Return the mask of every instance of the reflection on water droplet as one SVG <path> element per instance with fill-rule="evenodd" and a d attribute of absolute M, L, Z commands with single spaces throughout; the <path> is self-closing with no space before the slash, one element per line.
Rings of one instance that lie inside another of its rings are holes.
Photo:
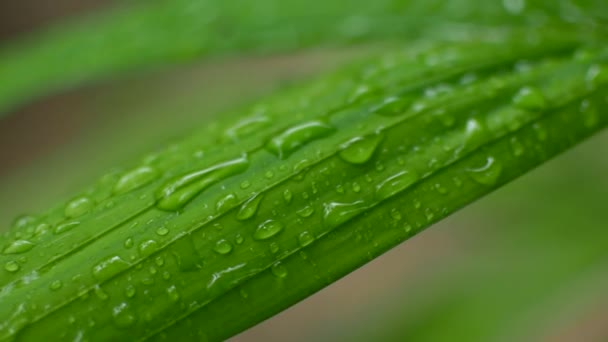
<path fill-rule="evenodd" d="M 49 287 L 52 291 L 56 291 L 60 289 L 61 288 L 63 284 L 62 283 L 60 280 L 54 280 L 49 286 Z"/>
<path fill-rule="evenodd" d="M 69 218 L 74 218 L 82 216 L 88 213 L 93 207 L 94 203 L 90 198 L 82 196 L 84 197 L 79 197 L 74 199 L 67 204 L 64 211 L 65 216 Z"/>
<path fill-rule="evenodd" d="M 114 307 L 112 311 L 113 321 L 116 326 L 121 329 L 125 329 L 130 327 L 136 322 L 136 318 L 129 308 L 127 302 L 124 302 L 115 307 Z"/>
<path fill-rule="evenodd" d="M 5 270 L 12 273 L 17 272 L 20 268 L 20 267 L 17 262 L 13 261 L 9 261 L 5 263 Z"/>
<path fill-rule="evenodd" d="M 396 97 L 392 96 L 385 99 L 380 103 L 372 107 L 371 110 L 373 113 L 385 116 L 395 116 L 400 115 L 406 113 L 411 106 L 414 101 L 414 98 L 409 96 L 403 97 Z"/>
<path fill-rule="evenodd" d="M 266 149 L 276 155 L 281 159 L 285 159 L 301 147 L 315 140 L 323 138 L 331 134 L 335 131 L 335 128 L 328 124 L 319 120 L 315 120 L 297 125 L 286 130 L 269 141 L 266 145 Z"/>
<path fill-rule="evenodd" d="M 310 206 L 307 206 L 297 211 L 296 214 L 304 218 L 309 217 L 315 212 L 314 207 Z"/>
<path fill-rule="evenodd" d="M 284 226 L 281 222 L 273 220 L 269 220 L 259 225 L 254 233 L 253 238 L 256 240 L 265 240 L 270 238 L 278 234 L 283 230 Z"/>
<path fill-rule="evenodd" d="M 285 278 L 288 274 L 287 269 L 279 262 L 278 262 L 274 264 L 273 265 L 271 268 L 272 273 L 278 278 Z"/>
<path fill-rule="evenodd" d="M 369 161 L 378 147 L 383 137 L 379 133 L 374 135 L 370 135 L 363 137 L 358 137 L 353 139 L 342 146 L 342 149 L 338 155 L 345 161 L 352 164 L 363 164 Z"/>
<path fill-rule="evenodd" d="M 56 234 L 61 234 L 71 230 L 79 226 L 80 224 L 80 222 L 76 221 L 70 221 L 72 222 L 67 222 L 60 224 L 57 226 L 55 228 L 53 232 Z"/>
<path fill-rule="evenodd" d="M 148 166 L 143 166 L 130 171 L 125 174 L 118 180 L 113 189 L 113 193 L 116 195 L 127 193 L 134 190 L 139 188 L 153 181 L 158 178 L 160 174 L 155 168 Z"/>
<path fill-rule="evenodd" d="M 237 215 L 237 220 L 243 221 L 252 218 L 257 212 L 259 208 L 260 203 L 263 197 L 264 196 L 260 194 L 255 194 L 257 195 L 252 196 L 249 200 L 242 205 Z"/>
<path fill-rule="evenodd" d="M 248 168 L 249 162 L 246 157 L 243 157 L 225 162 L 203 169 L 187 173 L 173 179 L 160 188 L 156 196 L 158 201 L 157 205 L 159 209 L 172 211 L 180 209 L 201 192 L 207 188 L 230 177 L 243 172 Z"/>
<path fill-rule="evenodd" d="M 535 111 L 539 111 L 544 110 L 547 106 L 547 102 L 544 96 L 541 91 L 536 88 L 532 87 L 524 87 L 519 90 L 517 94 L 513 98 L 513 102 L 516 107 L 526 110 Z"/>
<path fill-rule="evenodd" d="M 471 168 L 467 170 L 469 176 L 476 182 L 482 185 L 489 186 L 494 186 L 497 182 L 501 174 L 502 170 L 502 166 L 498 160 L 491 156 L 487 156 L 484 166 Z"/>
<path fill-rule="evenodd" d="M 232 250 L 233 248 L 231 243 L 226 240 L 222 239 L 222 240 L 217 241 L 213 249 L 216 253 L 223 255 L 229 254 Z"/>
<path fill-rule="evenodd" d="M 405 170 L 391 176 L 378 184 L 376 188 L 376 196 L 380 199 L 385 199 L 394 195 L 406 189 L 413 184 L 419 180 L 419 176 L 415 172 Z"/>
<path fill-rule="evenodd" d="M 309 245 L 314 242 L 315 238 L 314 237 L 310 232 L 306 231 L 304 231 L 298 236 L 298 240 L 301 247 L 305 247 Z"/>
<path fill-rule="evenodd" d="M 225 131 L 226 136 L 236 141 L 261 129 L 269 125 L 271 121 L 269 117 L 263 116 L 257 116 L 255 117 L 247 118 L 240 121 L 236 124 Z"/>
<path fill-rule="evenodd" d="M 369 209 L 369 206 L 363 201 L 358 201 L 350 203 L 345 203 L 333 202 L 324 204 L 324 220 L 325 224 L 329 227 L 336 227 L 345 222 Z"/>
<path fill-rule="evenodd" d="M 227 211 L 238 205 L 238 201 L 237 196 L 233 193 L 229 193 L 224 196 L 217 201 L 216 206 L 216 210 L 218 213 L 222 213 Z"/>
<path fill-rule="evenodd" d="M 24 240 L 16 240 L 6 247 L 3 252 L 5 254 L 17 254 L 24 253 L 32 249 L 35 245 L 35 244 L 30 241 Z"/>
<path fill-rule="evenodd" d="M 158 250 L 159 246 L 158 242 L 154 240 L 146 240 L 139 245 L 139 251 L 142 257 L 145 257 L 150 255 Z"/>
<path fill-rule="evenodd" d="M 103 260 L 93 267 L 92 271 L 95 278 L 100 281 L 104 281 L 125 270 L 129 267 L 129 264 L 120 257 L 118 256 L 113 256 Z"/>
<path fill-rule="evenodd" d="M 169 233 L 169 229 L 163 226 L 164 227 L 159 227 L 156 231 L 156 233 L 160 236 L 164 236 L 168 234 Z"/>

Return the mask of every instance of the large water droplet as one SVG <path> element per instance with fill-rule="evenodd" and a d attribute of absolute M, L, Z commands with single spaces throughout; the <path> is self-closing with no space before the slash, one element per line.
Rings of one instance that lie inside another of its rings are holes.
<path fill-rule="evenodd" d="M 394 116 L 404 114 L 411 106 L 414 101 L 414 98 L 409 96 L 401 97 L 396 97 L 392 96 L 385 99 L 380 103 L 372 107 L 371 110 L 374 113 L 385 116 Z"/>
<path fill-rule="evenodd" d="M 256 194 L 243 204 L 237 214 L 237 220 L 243 221 L 252 218 L 257 212 L 262 199 L 264 195 Z"/>
<path fill-rule="evenodd" d="M 363 164 L 369 161 L 378 147 L 383 137 L 379 134 L 375 134 L 362 137 L 357 137 L 343 145 L 339 155 L 346 162 L 354 164 Z"/>
<path fill-rule="evenodd" d="M 153 181 L 159 177 L 159 172 L 155 168 L 148 166 L 142 166 L 126 173 L 118 180 L 113 189 L 113 193 L 117 195 L 126 193 L 141 187 Z"/>
<path fill-rule="evenodd" d="M 224 239 L 217 241 L 213 249 L 216 253 L 223 255 L 229 254 L 232 250 L 233 248 L 231 243 Z"/>
<path fill-rule="evenodd" d="M 84 196 L 80 197 L 74 199 L 67 204 L 64 211 L 65 216 L 69 218 L 74 218 L 79 217 L 88 213 L 93 207 L 94 203 L 90 198 Z"/>
<path fill-rule="evenodd" d="M 76 221 L 70 221 L 72 222 L 67 222 L 60 224 L 57 226 L 55 228 L 53 232 L 56 234 L 61 234 L 71 230 L 79 226 L 80 224 L 80 222 Z"/>
<path fill-rule="evenodd" d="M 539 111 L 544 110 L 547 106 L 547 102 L 544 96 L 541 91 L 536 88 L 532 87 L 524 87 L 519 90 L 517 94 L 513 98 L 513 102 L 516 107 L 526 110 L 535 111 Z"/>
<path fill-rule="evenodd" d="M 19 264 L 15 261 L 9 261 L 5 263 L 5 270 L 12 273 L 17 272 L 20 268 Z"/>
<path fill-rule="evenodd" d="M 230 128 L 225 132 L 226 136 L 232 139 L 237 141 L 242 138 L 253 133 L 270 124 L 271 120 L 265 116 L 257 116 L 255 117 L 247 118 L 240 121 Z"/>
<path fill-rule="evenodd" d="M 112 256 L 103 260 L 93 267 L 92 271 L 95 278 L 100 281 L 104 281 L 125 270 L 129 267 L 129 263 L 128 263 L 119 256 Z"/>
<path fill-rule="evenodd" d="M 278 156 L 279 158 L 284 159 L 303 146 L 315 140 L 326 137 L 334 132 L 335 128 L 322 121 L 316 120 L 297 125 L 286 130 L 269 141 L 266 145 L 267 150 Z"/>
<path fill-rule="evenodd" d="M 284 226 L 281 222 L 273 220 L 268 220 L 259 225 L 254 233 L 253 238 L 256 240 L 265 240 L 277 235 L 283 230 Z"/>
<path fill-rule="evenodd" d="M 32 248 L 36 245 L 30 241 L 24 240 L 16 240 L 4 249 L 3 253 L 6 254 L 18 254 L 26 252 L 32 249 Z"/>
<path fill-rule="evenodd" d="M 484 166 L 471 168 L 467 170 L 470 177 L 476 182 L 482 185 L 489 186 L 495 185 L 500 176 L 502 171 L 502 167 L 499 161 L 491 156 L 487 156 Z"/>
<path fill-rule="evenodd" d="M 160 209 L 167 210 L 178 210 L 184 206 L 197 195 L 208 187 L 234 175 L 244 172 L 248 168 L 249 163 L 246 157 L 241 157 L 200 170 L 194 171 L 175 178 L 160 188 L 157 194 L 158 201 L 157 205 Z"/>
<path fill-rule="evenodd" d="M 376 190 L 376 196 L 380 199 L 385 199 L 394 195 L 404 190 L 419 180 L 418 174 L 412 171 L 403 170 L 397 173 L 384 180 L 377 185 Z"/>
<path fill-rule="evenodd" d="M 342 203 L 336 202 L 326 203 L 324 206 L 324 221 L 327 226 L 332 227 L 336 227 L 370 208 L 364 201 L 358 201 L 350 203 Z"/>

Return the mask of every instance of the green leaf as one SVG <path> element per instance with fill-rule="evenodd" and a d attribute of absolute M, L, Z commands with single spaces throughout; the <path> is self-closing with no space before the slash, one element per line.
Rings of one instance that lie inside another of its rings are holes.
<path fill-rule="evenodd" d="M 224 339 L 284 309 L 334 281 L 435 222 L 515 178 L 608 125 L 606 48 L 559 30 L 501 30 L 467 38 L 467 42 L 414 45 L 276 95 L 238 113 L 237 117 L 219 120 L 123 172 L 109 173 L 86 192 L 40 216 L 20 218 L 3 240 L 0 279 L 0 340 L 61 340 Z"/>

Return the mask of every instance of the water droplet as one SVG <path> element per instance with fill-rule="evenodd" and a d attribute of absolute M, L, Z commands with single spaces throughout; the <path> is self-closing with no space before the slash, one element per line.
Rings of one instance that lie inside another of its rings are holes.
<path fill-rule="evenodd" d="M 484 166 L 471 168 L 467 170 L 470 177 L 476 182 L 482 185 L 491 186 L 495 185 L 500 176 L 502 171 L 502 167 L 499 162 L 493 156 L 487 156 Z"/>
<path fill-rule="evenodd" d="M 18 217 L 13 221 L 12 228 L 14 230 L 22 230 L 35 223 L 36 223 L 37 219 L 35 217 L 28 215 L 23 215 Z"/>
<path fill-rule="evenodd" d="M 436 183 L 434 187 L 435 187 L 436 191 L 441 194 L 444 195 L 448 194 L 449 190 L 440 183 Z"/>
<path fill-rule="evenodd" d="M 127 249 L 132 248 L 134 243 L 132 238 L 127 238 L 124 243 L 124 247 L 127 248 Z"/>
<path fill-rule="evenodd" d="M 305 247 L 309 245 L 314 242 L 315 238 L 314 237 L 310 232 L 306 231 L 303 232 L 298 235 L 298 240 L 301 247 Z"/>
<path fill-rule="evenodd" d="M 288 189 L 286 189 L 283 193 L 283 197 L 286 204 L 290 204 L 292 200 L 293 196 L 292 192 Z"/>
<path fill-rule="evenodd" d="M 139 251 L 141 255 L 141 256 L 145 257 L 150 255 L 158 250 L 159 246 L 158 242 L 154 240 L 149 240 L 142 242 L 139 246 Z"/>
<path fill-rule="evenodd" d="M 155 168 L 148 166 L 143 166 L 128 172 L 119 178 L 113 189 L 113 194 L 118 195 L 130 192 L 143 186 L 153 181 L 159 177 L 159 172 Z"/>
<path fill-rule="evenodd" d="M 92 271 L 95 278 L 100 281 L 104 281 L 129 268 L 129 264 L 120 257 L 118 256 L 112 256 L 103 260 L 93 267 Z"/>
<path fill-rule="evenodd" d="M 130 327 L 136 322 L 136 318 L 134 314 L 130 310 L 127 303 L 124 302 L 113 308 L 112 312 L 114 324 L 121 329 L 125 329 Z"/>
<path fill-rule="evenodd" d="M 233 193 L 229 193 L 217 201 L 216 206 L 216 211 L 220 213 L 226 212 L 227 211 L 238 205 L 238 201 L 237 196 Z"/>
<path fill-rule="evenodd" d="M 464 152 L 471 150 L 479 146 L 485 142 L 488 138 L 488 131 L 484 123 L 475 118 L 472 118 L 467 121 L 465 128 L 465 140 L 462 146 L 461 146 L 455 150 L 455 155 L 460 155 Z"/>
<path fill-rule="evenodd" d="M 88 213 L 93 207 L 94 203 L 90 198 L 82 196 L 84 197 L 79 197 L 74 199 L 67 204 L 64 211 L 65 216 L 69 218 L 74 218 L 82 216 Z"/>
<path fill-rule="evenodd" d="M 324 122 L 317 120 L 315 120 L 292 127 L 270 140 L 266 145 L 267 150 L 278 156 L 280 159 L 284 159 L 303 146 L 315 140 L 326 137 L 334 132 L 335 128 Z"/>
<path fill-rule="evenodd" d="M 510 140 L 511 149 L 514 156 L 518 157 L 524 154 L 525 153 L 525 149 L 523 145 L 517 138 L 518 137 L 512 137 Z"/>
<path fill-rule="evenodd" d="M 371 110 L 374 113 L 385 116 L 394 116 L 404 114 L 411 106 L 414 101 L 414 98 L 408 96 L 404 97 L 396 97 L 392 96 L 383 100 L 383 102 L 372 107 Z"/>
<path fill-rule="evenodd" d="M 125 296 L 128 298 L 132 298 L 134 297 L 136 293 L 136 288 L 132 285 L 130 284 L 125 287 Z"/>
<path fill-rule="evenodd" d="M 213 249 L 216 253 L 223 255 L 229 254 L 232 250 L 233 248 L 231 243 L 226 240 L 222 239 L 222 240 L 217 241 Z"/>
<path fill-rule="evenodd" d="M 80 222 L 76 221 L 70 221 L 72 222 L 67 222 L 60 224 L 59 225 L 55 227 L 54 232 L 56 234 L 61 234 L 71 230 L 79 226 L 80 224 Z"/>
<path fill-rule="evenodd" d="M 63 284 L 62 283 L 60 280 L 54 280 L 49 286 L 49 287 L 52 291 L 56 291 L 60 289 L 61 288 Z"/>
<path fill-rule="evenodd" d="M 94 288 L 94 292 L 96 296 L 100 299 L 105 301 L 106 300 L 110 297 L 109 296 L 99 285 L 96 285 Z"/>
<path fill-rule="evenodd" d="M 278 278 L 285 278 L 288 274 L 287 270 L 280 262 L 276 262 L 278 263 L 273 264 L 271 268 L 272 273 Z"/>
<path fill-rule="evenodd" d="M 296 212 L 298 216 L 305 218 L 309 217 L 315 212 L 314 207 L 310 206 L 305 206 L 305 207 L 301 209 Z"/>
<path fill-rule="evenodd" d="M 34 236 L 39 236 L 47 233 L 50 229 L 51 228 L 49 224 L 45 223 L 40 223 L 36 228 L 34 232 Z"/>
<path fill-rule="evenodd" d="M 30 241 L 24 240 L 16 240 L 4 249 L 3 253 L 6 254 L 17 254 L 24 253 L 32 249 L 35 245 L 35 244 Z"/>
<path fill-rule="evenodd" d="M 339 155 L 346 162 L 353 164 L 364 164 L 370 160 L 377 149 L 383 137 L 379 134 L 375 134 L 362 137 L 357 137 L 343 145 Z"/>
<path fill-rule="evenodd" d="M 255 194 L 257 195 L 252 196 L 249 200 L 242 205 L 237 214 L 237 220 L 243 221 L 252 218 L 257 212 L 262 199 L 263 195 L 259 194 Z"/>
<path fill-rule="evenodd" d="M 9 261 L 5 263 L 5 270 L 12 273 L 17 272 L 20 268 L 19 264 L 15 261 Z"/>
<path fill-rule="evenodd" d="M 587 100 L 585 100 L 581 103 L 580 110 L 583 115 L 583 119 L 585 127 L 592 128 L 598 125 L 600 120 L 598 112 L 597 107 Z"/>
<path fill-rule="evenodd" d="M 544 96 L 541 91 L 536 88 L 532 87 L 524 87 L 519 90 L 517 94 L 513 98 L 513 102 L 516 107 L 526 110 L 535 111 L 539 111 L 544 110 L 547 106 L 547 102 Z"/>
<path fill-rule="evenodd" d="M 353 182 L 352 185 L 352 189 L 355 193 L 359 193 L 361 191 L 361 187 L 358 182 Z"/>
<path fill-rule="evenodd" d="M 508 13 L 515 15 L 521 14 L 524 10 L 526 6 L 526 0 L 503 0 L 503 6 Z"/>
<path fill-rule="evenodd" d="M 400 221 L 402 218 L 402 216 L 400 212 L 395 208 L 393 208 L 392 210 L 391 208 L 390 214 L 393 219 L 397 221 Z"/>
<path fill-rule="evenodd" d="M 180 299 L 180 295 L 175 285 L 173 285 L 168 288 L 167 289 L 166 291 L 171 301 L 176 302 Z"/>
<path fill-rule="evenodd" d="M 163 227 L 159 227 L 156 231 L 156 234 L 160 236 L 164 236 L 168 234 L 169 233 L 169 229 L 167 227 L 161 226 Z"/>
<path fill-rule="evenodd" d="M 261 129 L 270 124 L 270 118 L 263 116 L 254 116 L 256 117 L 247 118 L 240 121 L 225 132 L 226 136 L 236 141 Z"/>
<path fill-rule="evenodd" d="M 246 189 L 250 187 L 251 186 L 251 182 L 250 182 L 246 180 L 244 181 L 240 184 L 240 188 L 242 189 Z"/>
<path fill-rule="evenodd" d="M 265 173 L 265 177 L 268 179 L 272 179 L 274 176 L 274 172 L 270 170 Z"/>
<path fill-rule="evenodd" d="M 272 242 L 269 246 L 271 253 L 275 254 L 279 252 L 280 248 L 278 244 L 276 242 Z"/>
<path fill-rule="evenodd" d="M 359 103 L 380 93 L 380 89 L 378 87 L 365 84 L 361 84 L 356 87 L 351 93 L 348 97 L 347 103 L 351 104 L 355 104 Z"/>
<path fill-rule="evenodd" d="M 587 73 L 586 80 L 590 88 L 594 89 L 600 86 L 605 83 L 608 83 L 608 68 L 604 66 L 596 64 L 590 67 Z"/>
<path fill-rule="evenodd" d="M 241 297 L 244 299 L 247 299 L 249 295 L 248 294 L 242 287 L 239 292 Z"/>
<path fill-rule="evenodd" d="M 244 238 L 243 237 L 240 233 L 236 235 L 235 239 L 235 243 L 238 245 L 242 244 L 244 242 Z"/>
<path fill-rule="evenodd" d="M 336 227 L 363 212 L 369 209 L 369 207 L 365 202 L 361 201 L 357 201 L 352 203 L 343 203 L 333 202 L 324 204 L 324 221 L 327 226 L 332 227 Z"/>
<path fill-rule="evenodd" d="M 419 176 L 415 172 L 405 170 L 391 176 L 378 184 L 376 188 L 376 196 L 380 199 L 385 199 L 394 195 L 406 189 L 413 184 L 419 180 Z"/>
<path fill-rule="evenodd" d="M 157 205 L 160 209 L 173 211 L 181 208 L 201 192 L 212 185 L 234 175 L 244 172 L 249 167 L 249 162 L 246 157 L 242 157 L 199 170 L 190 172 L 175 178 L 167 183 L 158 191 L 157 196 L 158 201 Z"/>
<path fill-rule="evenodd" d="M 283 230 L 284 226 L 281 222 L 273 220 L 268 220 L 259 225 L 254 233 L 253 238 L 256 240 L 265 240 L 270 238 L 278 234 Z"/>

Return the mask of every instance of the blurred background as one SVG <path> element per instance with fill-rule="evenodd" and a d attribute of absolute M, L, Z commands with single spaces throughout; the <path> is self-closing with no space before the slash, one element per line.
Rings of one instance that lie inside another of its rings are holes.
<path fill-rule="evenodd" d="M 608 160 L 605 153 L 608 137 L 605 132 L 546 165 L 438 224 L 296 306 L 236 337 L 234 341 L 608 341 L 608 226 L 605 222 L 608 199 Z M 318 49 L 266 57 L 239 57 L 201 63 L 98 83 L 42 99 L 21 108 L 0 120 L 0 227 L 7 227 L 16 215 L 44 210 L 58 200 L 68 198 L 108 170 L 188 132 L 189 128 L 234 105 L 235 95 L 246 103 L 287 83 L 314 75 L 365 53 L 367 48 Z M 95 12 L 112 5 L 111 1 L 80 0 L 22 1 L 0 1 L 0 45 L 18 39 L 68 17 Z"/>

